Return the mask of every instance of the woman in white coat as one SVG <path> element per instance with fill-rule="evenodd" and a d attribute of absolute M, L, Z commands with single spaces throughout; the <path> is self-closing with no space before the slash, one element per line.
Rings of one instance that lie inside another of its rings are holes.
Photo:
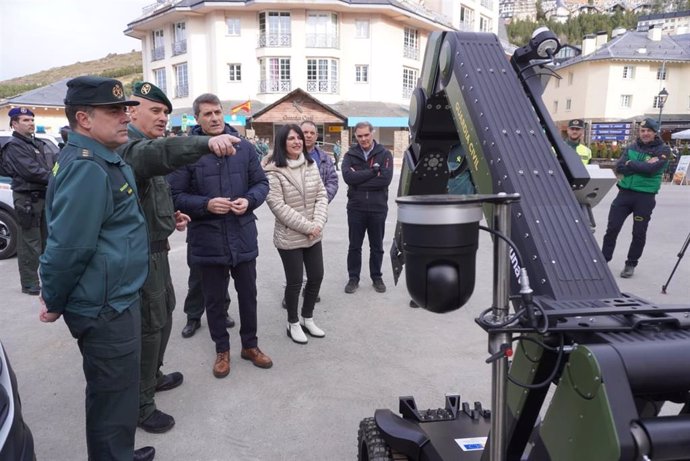
<path fill-rule="evenodd" d="M 318 167 L 305 149 L 305 141 L 303 133 L 298 125 L 291 124 L 281 127 L 276 135 L 273 153 L 264 168 L 269 181 L 270 189 L 266 200 L 275 218 L 275 223 L 273 240 L 281 258 L 286 278 L 285 299 L 288 315 L 287 334 L 295 343 L 304 344 L 308 342 L 305 332 L 311 336 L 320 338 L 325 336 L 325 332 L 314 323 L 313 314 L 314 308 L 324 273 L 321 241 L 323 228 L 326 222 L 328 205 L 327 194 L 320 177 Z M 303 270 L 306 270 L 307 281 L 305 286 L 301 317 L 298 317 L 298 302 L 303 279 Z"/>

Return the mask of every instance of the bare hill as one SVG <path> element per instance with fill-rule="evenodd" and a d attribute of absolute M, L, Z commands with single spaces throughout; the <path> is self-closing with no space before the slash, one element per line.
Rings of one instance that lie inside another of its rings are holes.
<path fill-rule="evenodd" d="M 32 74 L 3 81 L 0 81 L 0 98 L 8 98 L 32 89 L 47 85 L 62 79 L 74 77 L 81 75 L 99 75 L 117 78 L 127 85 L 134 80 L 142 78 L 142 57 L 140 51 L 133 51 L 129 53 L 120 54 L 112 53 L 100 59 L 72 64 L 53 68 Z"/>

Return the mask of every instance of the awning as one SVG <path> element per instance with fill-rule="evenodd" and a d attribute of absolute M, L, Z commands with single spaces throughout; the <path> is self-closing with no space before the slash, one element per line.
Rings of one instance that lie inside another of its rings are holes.
<path fill-rule="evenodd" d="M 382 128 L 388 127 L 392 127 L 407 128 L 409 124 L 408 117 L 364 117 L 357 116 L 353 117 L 348 117 L 348 127 L 354 127 L 358 122 L 368 121 L 372 126 Z"/>

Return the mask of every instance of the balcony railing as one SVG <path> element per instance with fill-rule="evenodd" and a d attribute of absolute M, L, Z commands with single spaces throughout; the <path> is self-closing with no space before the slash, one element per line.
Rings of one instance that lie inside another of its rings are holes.
<path fill-rule="evenodd" d="M 311 34 L 307 33 L 306 36 L 306 47 L 311 48 L 338 48 L 339 38 L 337 34 L 317 34 L 315 33 Z"/>
<path fill-rule="evenodd" d="M 184 54 L 187 52 L 187 41 L 185 38 L 184 40 L 180 40 L 172 43 L 173 56 Z"/>
<path fill-rule="evenodd" d="M 291 91 L 291 80 L 261 80 L 259 86 L 259 93 L 286 93 Z"/>
<path fill-rule="evenodd" d="M 152 62 L 153 61 L 161 60 L 165 58 L 165 51 L 164 46 L 160 46 L 152 49 L 151 58 Z"/>
<path fill-rule="evenodd" d="M 312 81 L 307 81 L 307 91 L 315 93 L 323 93 L 338 94 L 338 80 L 314 80 Z"/>
<path fill-rule="evenodd" d="M 259 35 L 258 46 L 259 48 L 268 47 L 291 47 L 291 34 L 266 34 L 264 33 Z"/>
<path fill-rule="evenodd" d="M 464 21 L 466 22 L 460 22 L 458 26 L 458 29 L 461 31 L 470 31 L 470 32 L 474 30 L 473 22 L 469 21 Z"/>
<path fill-rule="evenodd" d="M 175 96 L 176 98 L 180 98 L 187 97 L 189 94 L 189 90 L 187 85 L 179 85 L 181 86 L 176 86 L 175 91 Z"/>
<path fill-rule="evenodd" d="M 418 47 L 410 46 L 406 45 L 405 47 L 404 45 L 404 51 L 403 56 L 410 59 L 417 60 L 419 59 L 419 49 Z"/>
<path fill-rule="evenodd" d="M 481 0 L 480 2 L 481 6 L 482 6 L 488 9 L 493 9 L 493 1 L 491 0 Z"/>
<path fill-rule="evenodd" d="M 402 91 L 402 96 L 404 100 L 409 100 L 411 97 L 411 95 L 414 90 L 414 88 L 408 87 L 404 87 Z"/>

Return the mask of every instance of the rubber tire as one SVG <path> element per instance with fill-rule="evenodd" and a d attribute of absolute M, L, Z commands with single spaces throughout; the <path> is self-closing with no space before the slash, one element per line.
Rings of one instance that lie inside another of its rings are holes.
<path fill-rule="evenodd" d="M 18 235 L 18 227 L 16 219 L 10 213 L 5 210 L 0 210 L 0 260 L 7 259 L 15 255 L 16 251 Z"/>
<path fill-rule="evenodd" d="M 358 433 L 358 461 L 393 461 L 390 448 L 382 437 L 381 433 L 377 426 L 373 417 L 369 417 L 360 422 Z"/>

